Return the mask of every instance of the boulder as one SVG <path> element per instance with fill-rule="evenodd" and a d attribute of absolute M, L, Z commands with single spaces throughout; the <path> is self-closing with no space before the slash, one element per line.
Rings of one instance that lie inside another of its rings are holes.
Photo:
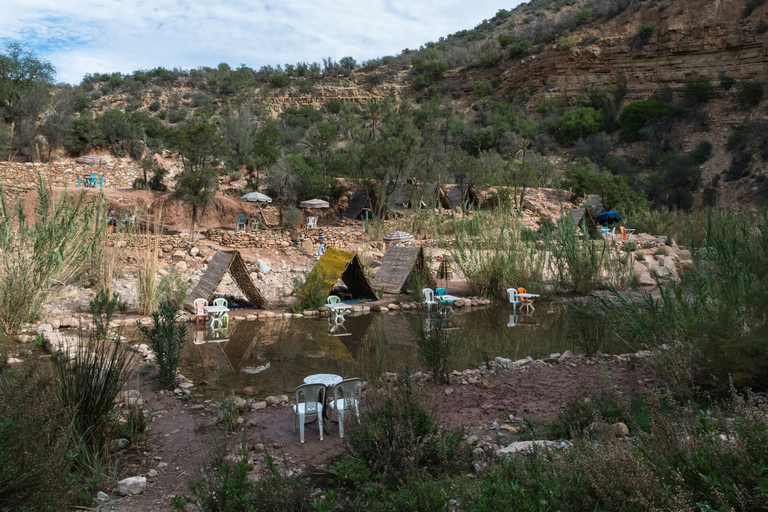
<path fill-rule="evenodd" d="M 257 402 L 253 402 L 251 405 L 251 410 L 260 410 L 266 408 L 268 405 L 266 401 L 261 401 Z"/>
<path fill-rule="evenodd" d="M 289 399 L 287 395 L 273 395 L 275 396 L 270 396 L 266 397 L 265 401 L 267 405 L 279 405 L 283 403 L 288 403 Z"/>
<path fill-rule="evenodd" d="M 173 263 L 178 263 L 184 261 L 185 257 L 185 252 L 181 250 L 175 250 L 172 255 L 172 259 Z"/>
<path fill-rule="evenodd" d="M 117 487 L 117 492 L 122 496 L 127 496 L 137 494 L 141 494 L 146 488 L 146 477 L 135 476 L 124 479 L 118 482 Z"/>
<path fill-rule="evenodd" d="M 559 449 L 565 446 L 565 443 L 558 443 L 553 441 L 539 440 L 532 441 L 520 441 L 514 442 L 496 451 L 497 456 L 509 455 L 520 452 L 531 451 L 538 448 L 551 449 Z"/>

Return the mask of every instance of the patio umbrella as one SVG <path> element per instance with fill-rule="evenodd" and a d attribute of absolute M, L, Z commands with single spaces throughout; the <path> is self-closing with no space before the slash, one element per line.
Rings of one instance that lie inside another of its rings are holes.
<path fill-rule="evenodd" d="M 100 156 L 94 155 L 87 155 L 85 156 L 79 157 L 75 160 L 77 164 L 86 165 L 99 165 L 105 162 Z"/>
<path fill-rule="evenodd" d="M 253 192 L 246 194 L 240 198 L 241 201 L 246 202 L 263 202 L 272 203 L 272 199 L 266 195 L 256 192 Z"/>
<path fill-rule="evenodd" d="M 302 208 L 329 208 L 330 204 L 326 201 L 319 199 L 312 199 L 310 200 L 302 201 L 299 206 Z"/>
<path fill-rule="evenodd" d="M 397 231 L 386 234 L 383 238 L 383 240 L 388 246 L 389 244 L 408 243 L 413 242 L 414 238 L 413 235 L 403 231 Z"/>
<path fill-rule="evenodd" d="M 621 218 L 621 215 L 617 213 L 612 211 L 607 211 L 609 212 L 604 212 L 596 216 L 594 220 L 597 224 L 602 225 L 618 222 Z"/>

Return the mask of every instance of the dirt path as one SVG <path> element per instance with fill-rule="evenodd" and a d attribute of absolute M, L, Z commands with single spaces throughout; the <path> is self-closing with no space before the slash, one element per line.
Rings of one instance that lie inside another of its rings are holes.
<path fill-rule="evenodd" d="M 616 357 L 606 356 L 602 364 L 592 360 L 577 358 L 555 363 L 532 363 L 488 375 L 465 374 L 454 376 L 451 386 L 431 386 L 424 389 L 438 406 L 437 416 L 439 423 L 446 427 L 465 427 L 472 433 L 489 438 L 491 434 L 490 426 L 494 421 L 503 422 L 509 414 L 537 421 L 545 421 L 554 418 L 569 396 L 592 390 L 600 390 L 605 383 L 627 393 L 642 393 L 652 390 L 658 383 L 649 370 Z M 170 496 L 188 493 L 188 480 L 200 475 L 216 438 L 225 439 L 232 447 L 238 444 L 241 434 L 226 433 L 222 428 L 212 426 L 219 410 L 214 402 L 201 403 L 151 391 L 152 379 L 142 383 L 143 395 L 155 412 L 151 430 L 150 449 L 133 454 L 134 464 L 121 468 L 120 478 L 139 475 L 147 476 L 147 487 L 143 494 L 122 498 L 112 493 L 109 500 L 99 508 L 103 511 L 170 511 Z M 291 473 L 306 472 L 325 464 L 342 454 L 345 449 L 336 423 L 325 422 L 324 440 L 320 442 L 317 423 L 307 424 L 305 432 L 305 444 L 301 444 L 291 429 L 291 408 L 284 404 L 243 414 L 244 427 L 256 473 L 264 469 L 264 451 L 275 457 L 279 469 Z M 501 432 L 501 440 L 506 435 L 512 441 L 511 435 Z M 462 384 L 477 379 L 477 384 Z"/>

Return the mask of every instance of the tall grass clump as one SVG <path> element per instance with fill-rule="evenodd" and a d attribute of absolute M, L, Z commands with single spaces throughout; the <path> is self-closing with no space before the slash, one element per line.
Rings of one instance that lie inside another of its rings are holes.
<path fill-rule="evenodd" d="M 162 302 L 168 302 L 174 305 L 177 310 L 183 309 L 187 296 L 189 290 L 189 286 L 184 277 L 176 268 L 172 268 L 168 273 L 161 278 L 157 288 L 157 292 L 158 300 Z"/>
<path fill-rule="evenodd" d="M 696 268 L 685 274 L 680 284 L 670 284 L 660 288 L 658 297 L 647 293 L 640 302 L 629 300 L 614 289 L 608 297 L 593 299 L 597 314 L 605 321 L 610 323 L 612 331 L 635 348 L 664 347 L 654 360 L 659 370 L 677 392 L 685 395 L 693 393 L 721 394 L 727 392 L 730 377 L 737 388 L 765 389 L 768 376 L 768 350 L 764 341 L 768 338 L 768 272 L 768 213 L 744 214 L 712 210 L 705 214 L 703 242 L 691 248 Z"/>
<path fill-rule="evenodd" d="M 89 306 L 93 317 L 94 331 L 93 335 L 96 339 L 103 340 L 107 339 L 111 320 L 119 304 L 119 297 L 116 292 L 110 293 L 104 289 L 100 289 L 95 296 L 90 302 Z"/>
<path fill-rule="evenodd" d="M 36 320 L 43 303 L 54 287 L 77 275 L 88 261 L 106 227 L 103 217 L 103 202 L 97 200 L 87 201 L 84 193 L 71 200 L 63 193 L 56 201 L 41 179 L 37 189 L 37 202 L 32 220 L 26 216 L 21 202 L 12 207 L 4 190 L 0 187 L 0 206 L 2 210 L 0 217 L 0 329 L 6 333 L 14 333 L 22 323 Z"/>
<path fill-rule="evenodd" d="M 118 342 L 104 341 L 92 337 L 86 342 L 81 339 L 74 358 L 71 362 L 64 353 L 54 356 L 52 365 L 55 381 L 54 389 L 59 405 L 65 412 L 71 427 L 71 433 L 76 441 L 76 458 L 79 464 L 95 469 L 101 468 L 108 455 L 110 418 L 115 406 L 115 401 L 134 366 L 134 353 L 121 347 Z"/>
<path fill-rule="evenodd" d="M 147 245 L 137 258 L 137 276 L 138 306 L 139 314 L 144 315 L 148 315 L 157 309 L 158 302 L 158 290 L 156 278 L 159 264 L 159 238 L 156 233 L 153 235 L 147 233 Z M 153 225 L 159 226 L 159 218 Z"/>
<path fill-rule="evenodd" d="M 500 300 L 506 299 L 506 289 L 521 286 L 532 289 L 540 289 L 547 260 L 546 252 L 540 251 L 536 242 L 523 237 L 523 231 L 519 225 L 510 221 L 513 215 L 510 211 L 499 209 L 490 214 L 478 212 L 471 216 L 466 216 L 456 221 L 456 240 L 450 254 L 466 280 L 470 294 L 478 295 Z"/>
<path fill-rule="evenodd" d="M 177 310 L 176 306 L 169 302 L 162 302 L 158 310 L 152 313 L 153 327 L 145 326 L 138 322 L 138 327 L 144 337 L 150 345 L 155 355 L 159 371 L 158 375 L 161 385 L 169 388 L 175 384 L 176 373 L 181 351 L 187 337 L 187 328 L 185 324 L 176 322 Z"/>
<path fill-rule="evenodd" d="M 441 331 L 438 324 L 433 324 L 428 328 L 422 328 L 417 336 L 417 341 L 419 356 L 426 368 L 432 376 L 435 382 L 442 384 L 449 384 L 449 361 L 451 354 L 451 340 L 446 331 Z"/>
<path fill-rule="evenodd" d="M 322 275 L 319 275 L 317 279 L 307 280 L 308 274 L 297 274 L 293 279 L 293 289 L 296 290 L 297 301 L 292 306 L 292 312 L 298 312 L 317 309 L 325 304 L 327 297 L 327 289 Z"/>
<path fill-rule="evenodd" d="M 591 240 L 584 224 L 580 234 L 569 216 L 564 216 L 558 220 L 555 230 L 549 234 L 547 242 L 551 256 L 549 262 L 559 287 L 564 290 L 569 289 L 580 294 L 589 294 L 604 283 L 606 265 L 613 261 L 610 248 L 605 239 Z"/>

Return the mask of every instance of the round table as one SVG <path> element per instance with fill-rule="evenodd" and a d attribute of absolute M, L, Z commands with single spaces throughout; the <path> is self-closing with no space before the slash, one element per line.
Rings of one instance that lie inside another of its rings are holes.
<path fill-rule="evenodd" d="M 314 374 L 304 378 L 304 384 L 323 384 L 327 387 L 331 387 L 341 382 L 343 379 L 341 376 L 333 374 Z"/>

